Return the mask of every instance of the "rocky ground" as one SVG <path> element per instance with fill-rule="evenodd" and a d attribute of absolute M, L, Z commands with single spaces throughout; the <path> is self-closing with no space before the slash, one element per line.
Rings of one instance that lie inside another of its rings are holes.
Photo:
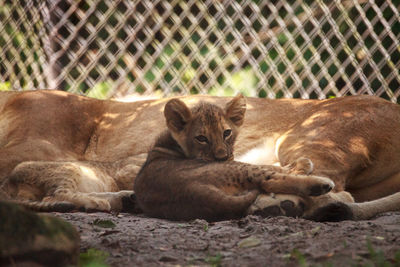
<path fill-rule="evenodd" d="M 382 266 L 400 266 L 400 213 L 387 213 L 368 221 L 346 221 L 335 223 L 319 223 L 306 220 L 285 217 L 263 218 L 255 216 L 249 216 L 242 219 L 208 223 L 202 219 L 189 222 L 174 222 L 123 213 L 118 215 L 102 213 L 54 213 L 55 216 L 63 218 L 75 225 L 80 233 L 82 255 L 112 266 L 188 266 L 192 265 L 233 266 Z"/>

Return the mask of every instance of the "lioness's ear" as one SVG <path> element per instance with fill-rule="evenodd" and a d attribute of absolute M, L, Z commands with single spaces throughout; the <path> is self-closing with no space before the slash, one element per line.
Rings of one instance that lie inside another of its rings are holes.
<path fill-rule="evenodd" d="M 164 115 L 166 119 L 167 125 L 167 126 L 170 130 L 174 132 L 178 132 L 182 131 L 184 127 L 191 118 L 191 112 L 189 108 L 187 107 L 185 103 L 178 99 L 173 99 L 169 101 L 168 101 L 164 109 Z"/>
<path fill-rule="evenodd" d="M 246 101 L 242 94 L 239 94 L 229 102 L 227 103 L 225 108 L 226 116 L 238 127 L 242 125 L 244 121 L 244 117 L 246 110 Z"/>

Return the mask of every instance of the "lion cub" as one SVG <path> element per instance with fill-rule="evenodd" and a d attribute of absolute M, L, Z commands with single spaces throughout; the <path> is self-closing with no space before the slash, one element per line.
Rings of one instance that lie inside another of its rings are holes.
<path fill-rule="evenodd" d="M 334 185 L 330 179 L 321 177 L 290 174 L 285 174 L 286 169 L 274 166 L 254 165 L 233 161 L 233 152 L 235 140 L 239 132 L 239 127 L 243 124 L 246 107 L 244 96 L 237 96 L 227 104 L 224 109 L 209 103 L 202 103 L 191 109 L 178 99 L 172 99 L 165 106 L 164 113 L 168 129 L 157 140 L 135 180 L 134 188 L 138 204 L 145 214 L 150 216 L 178 220 L 187 220 L 199 218 L 211 221 L 241 217 L 245 215 L 247 210 L 261 192 L 267 192 L 293 194 L 304 196 L 314 196 L 323 194 L 331 190 Z"/>

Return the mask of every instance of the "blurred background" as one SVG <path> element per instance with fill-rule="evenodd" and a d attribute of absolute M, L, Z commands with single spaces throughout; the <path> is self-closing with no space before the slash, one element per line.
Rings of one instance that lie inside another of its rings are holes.
<path fill-rule="evenodd" d="M 271 0 L 175 0 L 81 0 L 0 0 L 0 90 L 59 89 L 103 99 L 120 97 L 131 94 L 165 96 L 189 94 L 235 95 L 240 92 L 248 96 L 275 98 L 288 97 L 320 99 L 353 94 L 372 94 L 400 103 L 400 0 L 387 1 L 381 0 L 308 0 L 304 1 L 290 0 L 285 1 Z"/>

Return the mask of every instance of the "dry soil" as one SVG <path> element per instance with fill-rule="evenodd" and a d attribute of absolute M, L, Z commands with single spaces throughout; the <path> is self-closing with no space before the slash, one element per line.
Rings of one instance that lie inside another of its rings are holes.
<path fill-rule="evenodd" d="M 203 220 L 198 220 L 187 222 L 176 222 L 123 213 L 117 215 L 104 213 L 76 213 L 54 213 L 54 215 L 66 219 L 78 228 L 81 238 L 81 252 L 87 252 L 90 248 L 108 253 L 106 263 L 111 266 L 201 266 L 205 265 L 222 266 L 372 266 L 386 263 L 390 266 L 400 266 L 400 213 L 387 213 L 369 221 L 347 221 L 331 223 L 320 223 L 297 218 L 281 217 L 265 218 L 250 216 L 241 219 L 209 223 Z"/>

